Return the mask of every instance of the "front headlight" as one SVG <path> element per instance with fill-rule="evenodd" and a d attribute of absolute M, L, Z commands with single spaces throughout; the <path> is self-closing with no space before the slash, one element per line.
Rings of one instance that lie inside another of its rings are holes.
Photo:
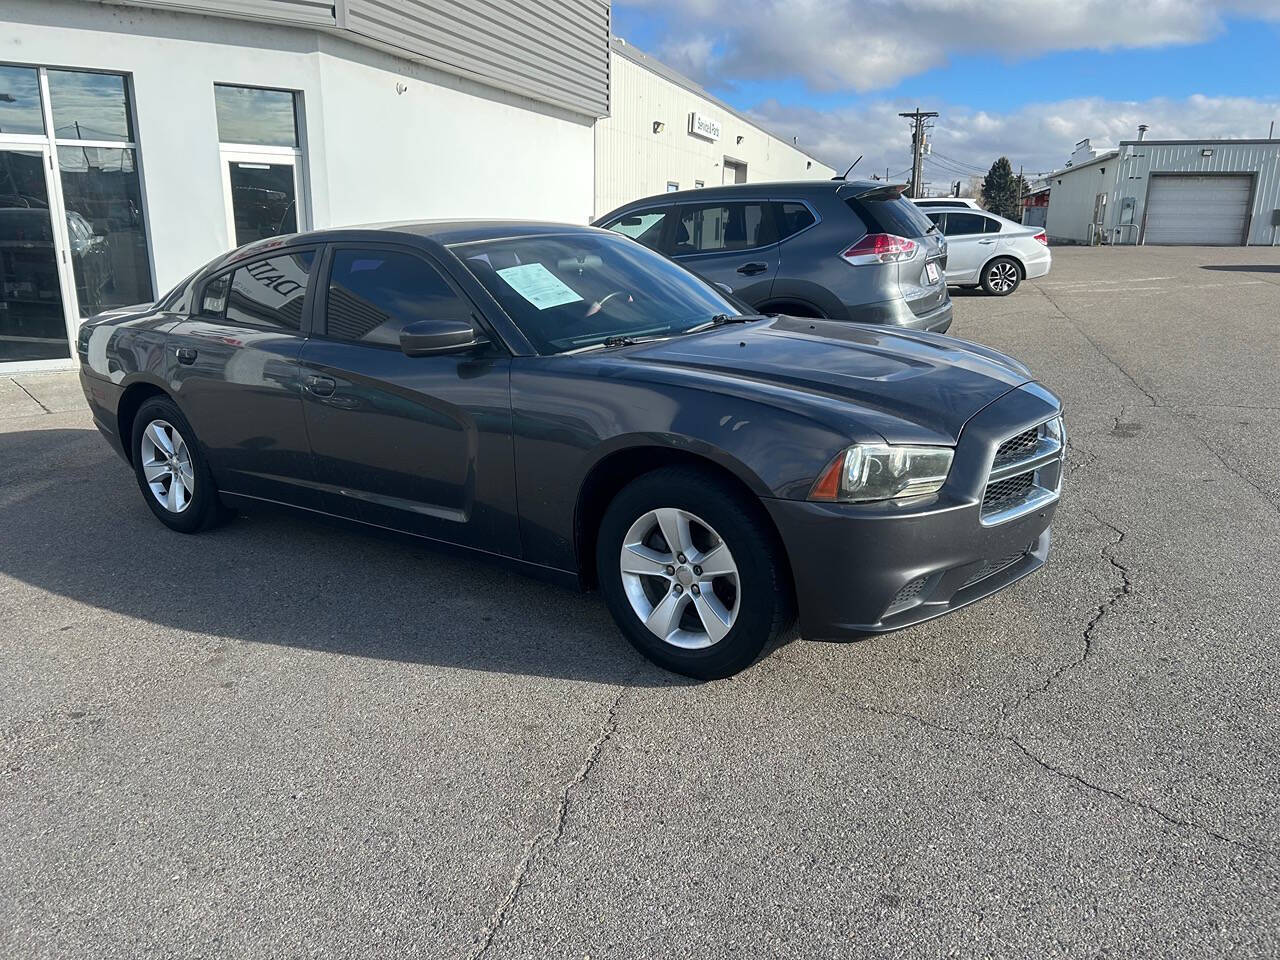
<path fill-rule="evenodd" d="M 837 456 L 818 478 L 810 492 L 809 500 L 863 502 L 914 497 L 936 492 L 946 482 L 954 452 L 951 448 L 941 447 L 875 444 L 856 444 Z"/>

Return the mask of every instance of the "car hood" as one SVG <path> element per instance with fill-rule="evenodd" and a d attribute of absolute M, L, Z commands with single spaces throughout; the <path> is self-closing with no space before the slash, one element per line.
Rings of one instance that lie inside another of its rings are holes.
<path fill-rule="evenodd" d="M 955 443 L 968 420 L 993 401 L 1032 379 L 1025 366 L 990 349 L 950 337 L 843 322 L 780 317 L 746 325 L 728 325 L 700 334 L 679 337 L 628 349 L 628 361 L 732 377 L 774 396 L 800 394 L 846 410 L 854 419 L 890 442 Z"/>

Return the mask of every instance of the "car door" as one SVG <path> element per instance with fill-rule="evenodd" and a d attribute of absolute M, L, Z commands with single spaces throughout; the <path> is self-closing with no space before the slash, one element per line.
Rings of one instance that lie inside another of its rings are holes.
<path fill-rule="evenodd" d="M 225 492 L 313 508 L 318 505 L 312 477 L 312 460 L 303 417 L 299 360 L 304 341 L 303 322 L 313 288 L 312 279 L 318 259 L 318 248 L 296 248 L 247 261 L 210 277 L 197 289 L 191 316 L 175 326 L 168 337 L 170 379 L 179 405 L 190 422 L 208 458 L 217 486 Z"/>
<path fill-rule="evenodd" d="M 519 554 L 515 501 L 509 353 L 483 325 L 479 313 L 438 263 L 419 250 L 391 245 L 351 243 L 330 246 L 322 263 L 313 334 L 302 350 L 303 406 L 317 480 L 329 512 L 377 525 L 512 556 Z M 464 352 L 412 357 L 401 352 L 398 333 L 408 324 L 430 318 L 470 316 L 485 342 Z"/>
<path fill-rule="evenodd" d="M 979 213 L 950 210 L 940 214 L 930 214 L 930 218 L 942 217 L 942 231 L 948 242 L 948 255 L 946 273 L 948 283 L 977 283 L 981 265 L 993 255 L 998 238 L 985 232 L 988 218 Z"/>
<path fill-rule="evenodd" d="M 669 240 L 668 255 L 708 281 L 727 285 L 737 297 L 756 307 L 768 299 L 779 267 L 778 232 L 772 203 L 766 199 L 743 201 L 726 201 L 682 204 L 677 210 Z"/>

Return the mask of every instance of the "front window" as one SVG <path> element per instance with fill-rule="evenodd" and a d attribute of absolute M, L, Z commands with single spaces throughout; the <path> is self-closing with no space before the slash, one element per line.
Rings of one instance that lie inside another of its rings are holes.
<path fill-rule="evenodd" d="M 467 243 L 451 247 L 541 353 L 552 354 L 601 345 L 609 338 L 659 338 L 678 335 L 712 321 L 718 315 L 739 315 L 739 310 L 714 287 L 646 248 L 622 237 L 603 234 L 574 233 Z"/>

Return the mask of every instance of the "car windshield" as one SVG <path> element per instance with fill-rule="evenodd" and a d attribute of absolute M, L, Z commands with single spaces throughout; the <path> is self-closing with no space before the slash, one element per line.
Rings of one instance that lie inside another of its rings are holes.
<path fill-rule="evenodd" d="M 718 316 L 740 316 L 740 310 L 716 288 L 629 238 L 605 233 L 572 233 L 461 243 L 450 248 L 502 306 L 540 353 L 551 354 L 626 341 L 678 335 L 710 322 Z"/>

